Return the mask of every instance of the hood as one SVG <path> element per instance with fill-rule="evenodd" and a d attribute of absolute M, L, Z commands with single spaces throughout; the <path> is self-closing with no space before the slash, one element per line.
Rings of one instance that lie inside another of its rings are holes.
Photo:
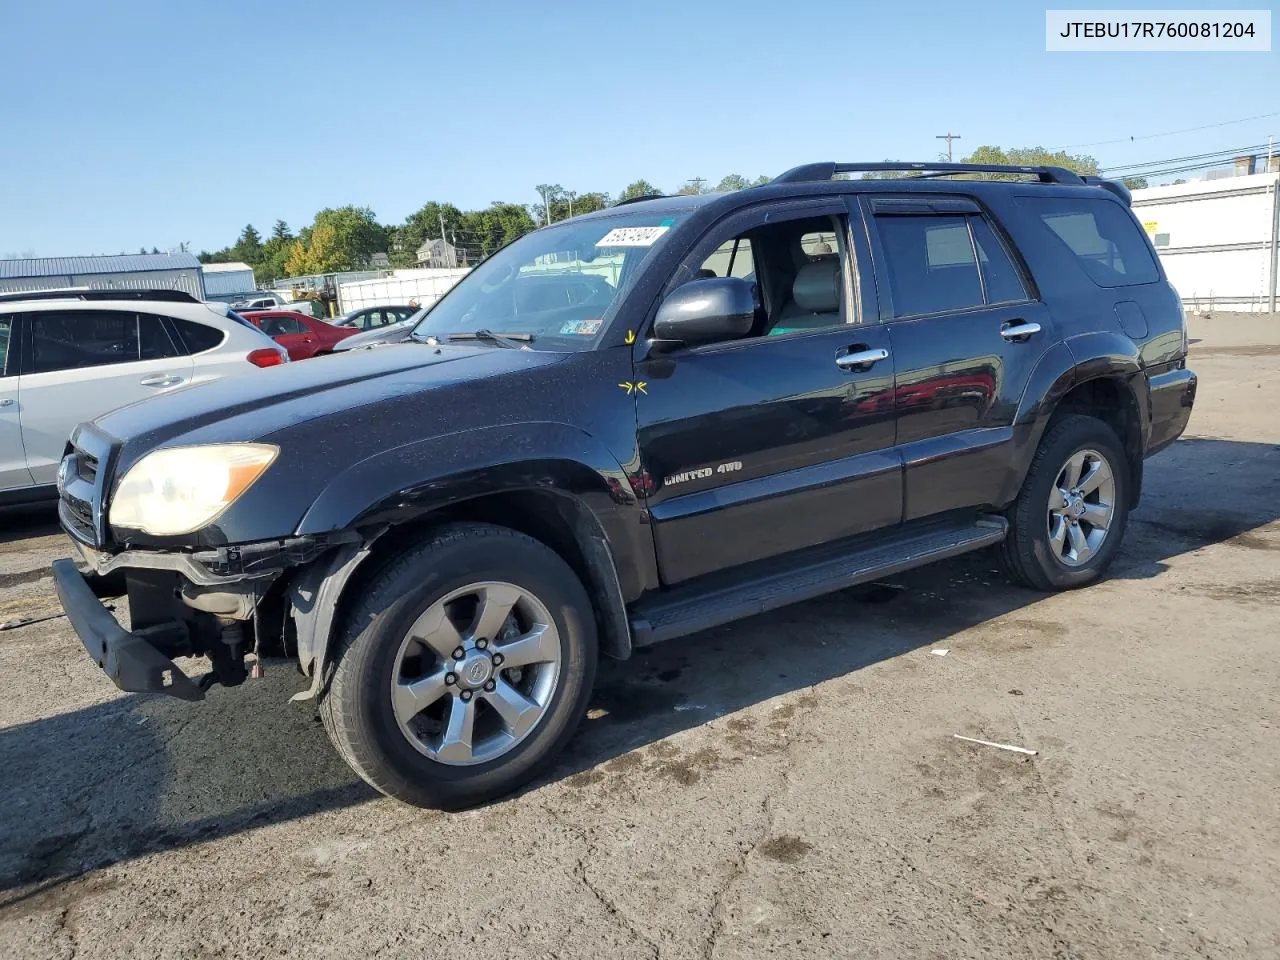
<path fill-rule="evenodd" d="M 345 351 L 390 341 L 398 341 L 406 339 L 417 322 L 399 322 L 371 330 L 358 333 L 345 339 L 335 346 L 335 351 Z"/>
<path fill-rule="evenodd" d="M 155 447 L 180 439 L 183 444 L 251 441 L 310 420 L 341 412 L 353 412 L 394 398 L 436 390 L 446 386 L 503 377 L 562 360 L 566 354 L 473 344 L 436 346 L 412 342 L 327 356 L 261 369 L 209 383 L 188 387 L 115 410 L 93 421 L 97 428 L 124 443 L 127 461 Z"/>

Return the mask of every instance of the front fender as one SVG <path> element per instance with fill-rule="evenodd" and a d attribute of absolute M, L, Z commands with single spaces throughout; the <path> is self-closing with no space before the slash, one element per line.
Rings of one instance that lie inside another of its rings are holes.
<path fill-rule="evenodd" d="M 534 422 L 488 427 L 410 442 L 351 465 L 327 485 L 301 519 L 298 531 L 330 531 L 405 523 L 436 509 L 488 494 L 523 489 L 553 489 L 574 495 L 594 516 L 613 556 L 624 597 L 631 600 L 655 580 L 652 539 L 641 502 L 632 489 L 626 472 L 601 442 L 579 428 L 557 422 Z"/>

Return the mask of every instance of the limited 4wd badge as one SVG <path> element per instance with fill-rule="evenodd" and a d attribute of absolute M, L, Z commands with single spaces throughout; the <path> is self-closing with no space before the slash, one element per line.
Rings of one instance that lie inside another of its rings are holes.
<path fill-rule="evenodd" d="M 663 482 L 664 487 L 687 482 L 693 480 L 704 479 L 717 474 L 727 474 L 742 470 L 742 464 L 739 460 L 720 464 L 714 468 L 708 467 L 691 470 L 671 475 L 665 478 Z"/>

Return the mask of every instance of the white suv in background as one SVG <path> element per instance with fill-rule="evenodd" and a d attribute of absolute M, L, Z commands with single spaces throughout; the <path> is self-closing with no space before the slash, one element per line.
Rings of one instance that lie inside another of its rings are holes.
<path fill-rule="evenodd" d="M 36 501 L 55 494 L 57 474 L 71 431 L 78 424 L 116 408 L 179 388 L 288 362 L 285 350 L 222 303 L 202 302 L 181 291 L 74 290 L 0 294 L 0 505 Z"/>

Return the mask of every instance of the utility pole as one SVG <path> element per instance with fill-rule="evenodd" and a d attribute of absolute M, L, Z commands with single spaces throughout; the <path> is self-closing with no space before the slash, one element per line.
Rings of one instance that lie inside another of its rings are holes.
<path fill-rule="evenodd" d="M 694 185 L 696 193 L 700 194 L 702 191 L 702 184 L 706 182 L 705 178 L 698 177 L 696 178 L 691 178 L 689 182 Z"/>
<path fill-rule="evenodd" d="M 960 135 L 954 135 L 949 132 L 944 135 L 939 135 L 934 138 L 939 139 L 943 139 L 947 141 L 947 161 L 952 163 L 952 142 L 955 140 L 961 139 Z"/>
<path fill-rule="evenodd" d="M 569 217 L 572 218 L 573 216 L 573 202 L 575 194 L 572 190 L 567 193 L 569 208 Z"/>

